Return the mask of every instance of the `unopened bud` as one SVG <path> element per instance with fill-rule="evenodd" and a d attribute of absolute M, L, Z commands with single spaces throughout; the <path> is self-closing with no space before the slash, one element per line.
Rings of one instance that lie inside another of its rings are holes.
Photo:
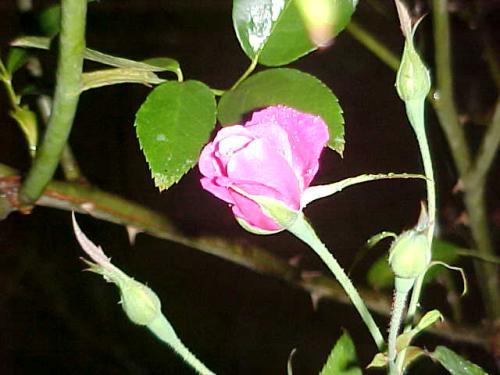
<path fill-rule="evenodd" d="M 397 75 L 396 82 L 396 87 L 398 94 L 404 102 L 417 99 L 424 99 L 429 92 L 430 91 L 431 83 L 429 72 L 415 49 L 412 41 L 408 39 L 405 43 L 404 51 Z"/>
<path fill-rule="evenodd" d="M 409 230 L 397 237 L 391 246 L 389 258 L 389 263 L 395 275 L 400 278 L 409 279 L 413 279 L 425 272 L 431 260 L 431 251 L 427 235 L 423 232 L 414 230 Z"/>
<path fill-rule="evenodd" d="M 129 319 L 134 323 L 140 325 L 148 325 L 154 321 L 161 313 L 161 304 L 157 295 L 147 286 L 130 278 L 119 284 L 120 290 L 122 307 Z"/>

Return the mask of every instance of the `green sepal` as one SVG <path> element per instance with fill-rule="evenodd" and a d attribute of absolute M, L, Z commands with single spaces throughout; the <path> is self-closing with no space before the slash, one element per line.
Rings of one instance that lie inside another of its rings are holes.
<path fill-rule="evenodd" d="M 247 230 L 253 233 L 260 234 L 272 234 L 288 228 L 296 221 L 301 211 L 296 211 L 289 208 L 282 202 L 278 200 L 264 196 L 250 194 L 235 186 L 231 186 L 231 189 L 251 200 L 258 204 L 264 214 L 273 220 L 283 228 L 275 232 L 267 231 L 263 231 L 254 227 L 241 218 L 237 218 L 239 223 Z"/>

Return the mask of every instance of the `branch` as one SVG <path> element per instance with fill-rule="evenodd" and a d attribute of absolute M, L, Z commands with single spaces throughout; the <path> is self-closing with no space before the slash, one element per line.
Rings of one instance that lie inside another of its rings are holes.
<path fill-rule="evenodd" d="M 437 1 L 432 1 L 433 9 L 434 40 L 435 48 L 436 82 L 437 90 L 435 94 L 435 109 L 440 123 L 446 135 L 454 161 L 460 175 L 462 176 L 469 170 L 471 162 L 470 151 L 466 141 L 465 133 L 460 123 L 455 105 L 453 94 L 452 61 L 451 63 L 451 46 L 449 25 L 448 4 L 448 0 L 441 0 Z"/>
<path fill-rule="evenodd" d="M 500 100 L 498 100 L 496 104 L 492 121 L 483 137 L 479 150 L 472 168 L 466 177 L 469 186 L 476 186 L 480 184 L 484 185 L 486 182 L 487 174 L 497 154 L 500 143 Z"/>
<path fill-rule="evenodd" d="M 83 63 L 83 54 L 85 46 L 85 27 L 87 0 L 61 0 L 61 21 L 60 44 L 53 109 L 44 139 L 26 179 L 19 192 L 19 200 L 22 205 L 27 206 L 31 205 L 40 197 L 46 186 L 52 178 L 59 162 L 63 150 L 67 142 L 76 111 L 81 87 L 81 79 Z"/>
<path fill-rule="evenodd" d="M 454 161 L 464 185 L 464 201 L 469 218 L 471 234 L 479 253 L 485 257 L 495 255 L 491 240 L 486 211 L 486 203 L 484 194 L 485 188 L 485 176 L 489 166 L 485 168 L 476 164 L 475 167 L 479 168 L 478 172 L 471 170 L 471 158 L 469 148 L 467 144 L 464 130 L 459 122 L 453 96 L 453 88 L 450 31 L 447 0 L 432 1 L 435 45 L 437 89 L 438 97 L 435 104 L 435 109 L 441 125 L 446 135 Z M 498 273 L 495 265 L 476 262 L 475 266 L 479 287 L 487 314 L 490 320 L 494 321 L 500 314 L 500 293 L 498 289 Z M 484 161 L 491 163 L 493 157 L 490 142 L 486 137 L 481 148 L 478 161 Z M 493 146 L 498 145 L 496 139 L 499 125 L 492 125 L 490 131 L 493 131 Z M 468 177 L 469 172 L 474 177 L 483 176 L 481 180 L 475 180 Z"/>
<path fill-rule="evenodd" d="M 224 259 L 258 273 L 275 277 L 304 290 L 309 293 L 314 301 L 325 298 L 344 304 L 350 305 L 350 299 L 332 277 L 322 275 L 316 272 L 308 272 L 300 269 L 258 247 L 250 246 L 216 237 L 189 237 L 181 233 L 163 216 L 145 207 L 91 187 L 74 183 L 52 181 L 36 204 L 42 206 L 83 213 L 110 222 L 130 227 L 134 227 L 150 235 L 184 245 Z M 486 328 L 469 327 L 450 324 L 442 324 L 429 331 L 434 334 L 455 341 L 487 347 L 493 331 Z M 0 201 L 4 197 L 9 205 L 8 213 L 18 208 L 17 193 L 20 183 L 20 178 L 15 170 L 0 163 Z M 391 311 L 391 299 L 383 294 L 366 289 L 359 289 L 360 294 L 369 309 L 381 315 L 388 317 Z"/>

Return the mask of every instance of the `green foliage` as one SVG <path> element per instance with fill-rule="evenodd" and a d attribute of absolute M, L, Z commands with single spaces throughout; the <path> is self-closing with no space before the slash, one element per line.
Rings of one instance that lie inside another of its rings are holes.
<path fill-rule="evenodd" d="M 156 87 L 149 95 L 137 113 L 135 124 L 138 138 L 152 174 L 156 186 L 161 190 L 166 189 L 175 183 L 197 163 L 198 156 L 203 146 L 207 141 L 216 121 L 216 109 L 214 96 L 208 87 L 203 83 L 196 81 L 177 82 L 171 81 Z"/>
<path fill-rule="evenodd" d="M 331 352 L 323 368 L 320 373 L 320 375 L 362 375 L 362 370 L 358 367 L 357 362 L 358 362 L 354 344 L 351 338 L 347 332 L 343 332 L 345 333 L 339 338 Z"/>
<path fill-rule="evenodd" d="M 380 289 L 390 288 L 393 284 L 393 274 L 390 268 L 387 260 L 387 256 L 384 255 L 377 260 L 371 267 L 367 275 L 367 280 L 370 285 L 375 288 Z M 452 264 L 457 260 L 459 256 L 458 252 L 460 249 L 452 243 L 434 238 L 432 246 L 432 256 L 433 260 L 439 261 Z M 427 272 L 425 276 L 424 282 L 427 283 L 433 280 L 442 272 L 446 272 L 445 269 L 437 267 L 431 267 Z"/>
<path fill-rule="evenodd" d="M 53 37 L 59 33 L 60 29 L 61 9 L 60 5 L 54 5 L 48 7 L 39 14 L 38 19 L 39 26 L 43 34 L 49 37 Z"/>
<path fill-rule="evenodd" d="M 233 0 L 233 23 L 236 34 L 242 48 L 249 58 L 253 60 L 257 55 L 259 63 L 268 66 L 278 66 L 287 64 L 312 51 L 317 48 L 310 39 L 297 6 L 293 0 Z M 335 22 L 333 35 L 337 35 L 348 23 L 355 8 L 355 3 L 351 0 L 341 0 L 335 2 Z"/>
<path fill-rule="evenodd" d="M 482 368 L 471 362 L 465 359 L 453 351 L 448 348 L 444 346 L 438 346 L 432 354 L 430 354 L 431 357 L 439 362 L 444 367 L 453 375 L 483 375 L 487 374 Z"/>
<path fill-rule="evenodd" d="M 328 126 L 330 135 L 328 146 L 342 155 L 344 148 L 344 122 L 341 108 L 336 97 L 330 89 L 314 76 L 294 69 L 284 68 L 277 68 L 257 73 L 241 83 L 236 89 L 226 92 L 220 100 L 218 108 L 218 118 L 222 125 L 240 122 L 243 115 L 260 108 L 280 104 L 289 106 L 299 110 L 321 116 Z"/>

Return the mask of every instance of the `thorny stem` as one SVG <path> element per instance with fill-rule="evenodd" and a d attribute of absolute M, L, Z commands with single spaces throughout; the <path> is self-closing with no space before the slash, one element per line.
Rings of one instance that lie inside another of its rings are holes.
<path fill-rule="evenodd" d="M 83 54 L 85 46 L 85 27 L 87 4 L 87 0 L 61 0 L 61 21 L 60 46 L 53 108 L 48 126 L 43 141 L 25 181 L 19 193 L 19 200 L 22 205 L 30 206 L 39 198 L 46 186 L 52 178 L 59 162 L 61 154 L 67 142 L 77 107 L 81 85 L 81 79 L 83 63 Z"/>
<path fill-rule="evenodd" d="M 436 216 L 436 194 L 432 161 L 425 129 L 424 113 L 425 99 L 418 99 L 406 102 L 406 110 L 408 118 L 415 132 L 419 147 L 424 167 L 425 176 L 427 177 L 426 183 L 429 221 L 427 233 L 429 246 L 432 248 Z M 406 323 L 405 332 L 411 329 L 412 325 L 417 309 L 421 294 L 425 273 L 416 278 L 411 296 L 405 321 Z M 405 353 L 404 351 L 398 355 L 397 362 L 397 367 L 400 371 L 404 361 Z"/>
<path fill-rule="evenodd" d="M 203 375 L 216 375 L 202 363 L 183 343 L 179 338 L 172 326 L 164 316 L 161 313 L 154 321 L 147 326 L 150 331 L 155 334 L 157 338 L 166 343 L 185 361 L 196 370 L 197 373 Z"/>
<path fill-rule="evenodd" d="M 414 281 L 413 279 L 403 279 L 396 277 L 393 301 L 393 305 L 389 327 L 388 346 L 388 353 L 389 371 L 391 375 L 397 375 L 399 372 L 395 361 L 397 356 L 397 352 L 396 343 L 400 326 L 402 321 L 407 298 Z"/>
<path fill-rule="evenodd" d="M 286 229 L 298 238 L 311 247 L 327 266 L 333 274 L 344 290 L 357 310 L 373 338 L 379 350 L 384 350 L 385 342 L 380 330 L 366 306 L 363 300 L 347 275 L 343 269 L 332 255 L 328 249 L 317 236 L 315 232 L 302 213 L 300 213 L 294 224 Z"/>
<path fill-rule="evenodd" d="M 75 182 L 86 183 L 86 180 L 76 160 L 72 150 L 69 144 L 66 144 L 61 155 L 60 163 L 66 180 Z M 37 101 L 38 108 L 42 118 L 45 123 L 49 121 L 52 104 L 51 98 L 45 95 L 40 95 Z"/>
<path fill-rule="evenodd" d="M 316 298 L 326 298 L 342 304 L 350 304 L 351 302 L 337 282 L 331 277 L 318 274 L 313 275 L 258 247 L 245 245 L 238 242 L 216 237 L 193 237 L 180 233 L 166 217 L 138 204 L 100 190 L 95 187 L 67 182 L 51 181 L 36 204 L 40 206 L 69 211 L 74 211 L 90 215 L 98 219 L 117 224 L 135 228 L 152 236 L 183 245 L 226 260 L 259 273 L 275 277 L 301 288 Z M 430 327 L 429 332 L 450 340 L 484 347 L 493 331 L 478 327 L 448 324 Z M 16 198 L 20 180 L 17 171 L 0 163 L 0 201 L 5 198 L 10 206 L 8 212 L 16 209 Z M 390 316 L 391 302 L 385 295 L 366 289 L 359 289 L 362 299 L 370 310 L 385 316 Z"/>

